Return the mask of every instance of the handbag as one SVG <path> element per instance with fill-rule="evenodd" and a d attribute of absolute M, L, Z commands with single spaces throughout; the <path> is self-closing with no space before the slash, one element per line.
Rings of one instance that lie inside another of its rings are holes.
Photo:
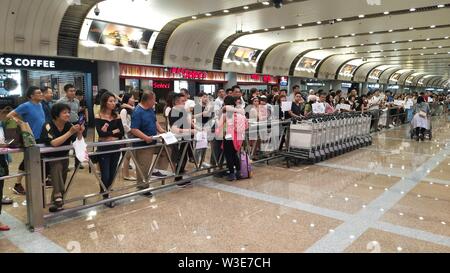
<path fill-rule="evenodd" d="M 427 113 L 425 111 L 421 110 L 420 109 L 419 115 L 420 117 L 425 118 L 427 117 Z"/>

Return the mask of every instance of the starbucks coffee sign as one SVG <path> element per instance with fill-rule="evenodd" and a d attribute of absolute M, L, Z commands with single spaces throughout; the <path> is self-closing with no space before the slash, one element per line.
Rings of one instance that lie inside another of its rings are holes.
<path fill-rule="evenodd" d="M 54 69 L 56 68 L 56 64 L 54 60 L 43 59 L 39 58 L 14 57 L 0 57 L 0 66 L 15 68 L 37 68 Z"/>

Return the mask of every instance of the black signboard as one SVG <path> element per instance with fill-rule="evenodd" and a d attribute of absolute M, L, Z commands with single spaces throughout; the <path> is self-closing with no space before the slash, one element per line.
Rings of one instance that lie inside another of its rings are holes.
<path fill-rule="evenodd" d="M 75 59 L 58 58 L 50 57 L 34 56 L 20 55 L 4 54 L 0 54 L 0 69 L 20 69 L 29 70 L 72 71 L 82 72 L 89 73 L 96 73 L 97 67 L 97 63 L 94 61 Z"/>

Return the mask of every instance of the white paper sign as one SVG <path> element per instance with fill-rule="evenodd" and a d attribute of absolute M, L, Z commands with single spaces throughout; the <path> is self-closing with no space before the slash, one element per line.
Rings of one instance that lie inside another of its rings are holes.
<path fill-rule="evenodd" d="M 87 148 L 87 145 L 83 137 L 81 140 L 77 138 L 75 142 L 73 142 L 73 147 L 75 151 L 76 158 L 82 163 L 87 161 L 89 160 Z"/>
<path fill-rule="evenodd" d="M 282 102 L 281 109 L 284 112 L 288 112 L 292 110 L 292 102 Z"/>
<path fill-rule="evenodd" d="M 159 135 L 159 137 L 163 138 L 163 139 L 165 143 L 165 144 L 170 145 L 174 144 L 178 142 L 178 140 L 174 134 L 170 132 L 167 133 Z"/>
<path fill-rule="evenodd" d="M 206 149 L 208 146 L 207 136 L 207 132 L 203 132 L 203 131 L 201 132 L 197 132 L 196 135 L 195 140 L 196 138 L 196 149 Z"/>
<path fill-rule="evenodd" d="M 324 114 L 325 112 L 325 105 L 322 103 L 314 103 L 313 105 L 312 103 L 313 113 L 316 114 Z"/>
<path fill-rule="evenodd" d="M 351 106 L 347 104 L 339 104 L 337 107 L 338 111 L 339 110 L 351 111 Z"/>
<path fill-rule="evenodd" d="M 412 108 L 414 104 L 412 99 L 408 99 L 405 105 L 405 109 L 410 109 Z"/>

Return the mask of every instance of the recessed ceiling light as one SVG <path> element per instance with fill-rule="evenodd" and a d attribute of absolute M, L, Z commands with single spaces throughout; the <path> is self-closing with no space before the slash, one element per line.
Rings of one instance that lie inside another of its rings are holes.
<path fill-rule="evenodd" d="M 364 46 L 366 44 L 361 44 L 361 46 Z"/>
<path fill-rule="evenodd" d="M 198 18 L 196 16 L 192 16 L 192 20 L 193 18 L 194 20 Z"/>
<path fill-rule="evenodd" d="M 412 42 L 414 40 L 409 39 L 411 40 L 408 40 L 408 42 Z"/>
<path fill-rule="evenodd" d="M 424 56 L 424 53 L 419 54 L 422 56 Z"/>
<path fill-rule="evenodd" d="M 437 48 L 441 48 L 440 49 L 444 46 L 440 46 Z"/>
<path fill-rule="evenodd" d="M 389 11 L 386 11 L 382 14 L 387 15 L 391 14 L 390 13 Z"/>
<path fill-rule="evenodd" d="M 367 53 L 371 53 L 370 49 L 368 52 L 367 50 Z"/>
<path fill-rule="evenodd" d="M 449 39 L 449 36 L 445 36 L 447 37 L 444 37 L 444 39 Z"/>
<path fill-rule="evenodd" d="M 251 30 L 247 32 L 252 33 L 254 32 Z"/>
<path fill-rule="evenodd" d="M 264 29 L 264 31 L 268 31 L 270 29 L 265 28 L 267 29 Z"/>
<path fill-rule="evenodd" d="M 244 6 L 243 8 L 244 10 L 248 10 L 249 8 L 249 6 Z"/>
<path fill-rule="evenodd" d="M 320 21 L 318 21 L 317 24 L 319 24 L 319 25 L 323 23 Z"/>
<path fill-rule="evenodd" d="M 379 45 L 380 43 L 381 42 L 376 42 L 376 45 Z"/>
<path fill-rule="evenodd" d="M 440 8 L 444 8 L 446 6 L 444 4 L 440 4 L 436 7 Z"/>
<path fill-rule="evenodd" d="M 279 28 L 284 29 L 285 29 L 285 26 L 282 26 Z"/>
<path fill-rule="evenodd" d="M 333 37 L 335 38 L 339 38 L 339 36 L 337 35 L 335 36 Z"/>
<path fill-rule="evenodd" d="M 373 34 L 375 32 L 371 31 L 370 30 L 369 34 Z"/>
<path fill-rule="evenodd" d="M 336 21 L 340 22 L 344 20 L 342 18 L 338 18 L 337 20 L 336 18 Z"/>
<path fill-rule="evenodd" d="M 207 13 L 204 15 L 208 17 L 213 15 L 210 13 Z"/>
<path fill-rule="evenodd" d="M 302 27 L 302 24 L 298 24 L 298 27 Z"/>
<path fill-rule="evenodd" d="M 397 51 L 399 49 L 394 49 L 394 51 Z"/>
<path fill-rule="evenodd" d="M 435 52 L 434 55 L 437 55 L 439 53 Z"/>
<path fill-rule="evenodd" d="M 436 28 L 436 25 L 432 25 L 432 26 L 429 27 L 431 28 Z"/>
<path fill-rule="evenodd" d="M 364 16 L 366 15 L 362 15 L 362 14 L 357 17 L 362 18 L 366 17 Z"/>
<path fill-rule="evenodd" d="M 357 34 L 353 33 L 352 32 L 351 36 L 355 36 Z"/>
<path fill-rule="evenodd" d="M 414 27 L 409 27 L 409 30 L 414 30 Z"/>
<path fill-rule="evenodd" d="M 306 37 L 304 40 L 305 42 L 309 40 L 307 39 Z"/>
<path fill-rule="evenodd" d="M 322 37 L 317 38 L 320 40 L 322 40 Z"/>
<path fill-rule="evenodd" d="M 395 42 L 397 41 L 392 41 L 393 44 L 397 43 Z"/>
<path fill-rule="evenodd" d="M 290 41 L 290 43 L 293 43 L 295 41 Z"/>
<path fill-rule="evenodd" d="M 408 50 L 412 50 L 412 48 L 408 48 Z"/>
<path fill-rule="evenodd" d="M 262 4 L 265 5 L 270 5 L 270 2 L 268 1 L 263 1 Z"/>
<path fill-rule="evenodd" d="M 427 37 L 426 41 L 430 41 L 432 39 L 428 38 Z"/>
<path fill-rule="evenodd" d="M 331 47 L 334 49 L 337 47 L 335 46 Z"/>
<path fill-rule="evenodd" d="M 380 52 L 384 52 L 383 48 L 382 50 L 381 48 Z"/>
<path fill-rule="evenodd" d="M 227 9 L 223 10 L 224 13 L 228 13 L 231 12 Z"/>
<path fill-rule="evenodd" d="M 427 49 L 427 47 L 423 47 L 423 49 Z"/>
<path fill-rule="evenodd" d="M 417 11 L 416 10 L 415 8 L 412 8 L 408 11 L 413 12 Z"/>
<path fill-rule="evenodd" d="M 346 45 L 347 48 L 351 46 L 350 45 Z"/>

